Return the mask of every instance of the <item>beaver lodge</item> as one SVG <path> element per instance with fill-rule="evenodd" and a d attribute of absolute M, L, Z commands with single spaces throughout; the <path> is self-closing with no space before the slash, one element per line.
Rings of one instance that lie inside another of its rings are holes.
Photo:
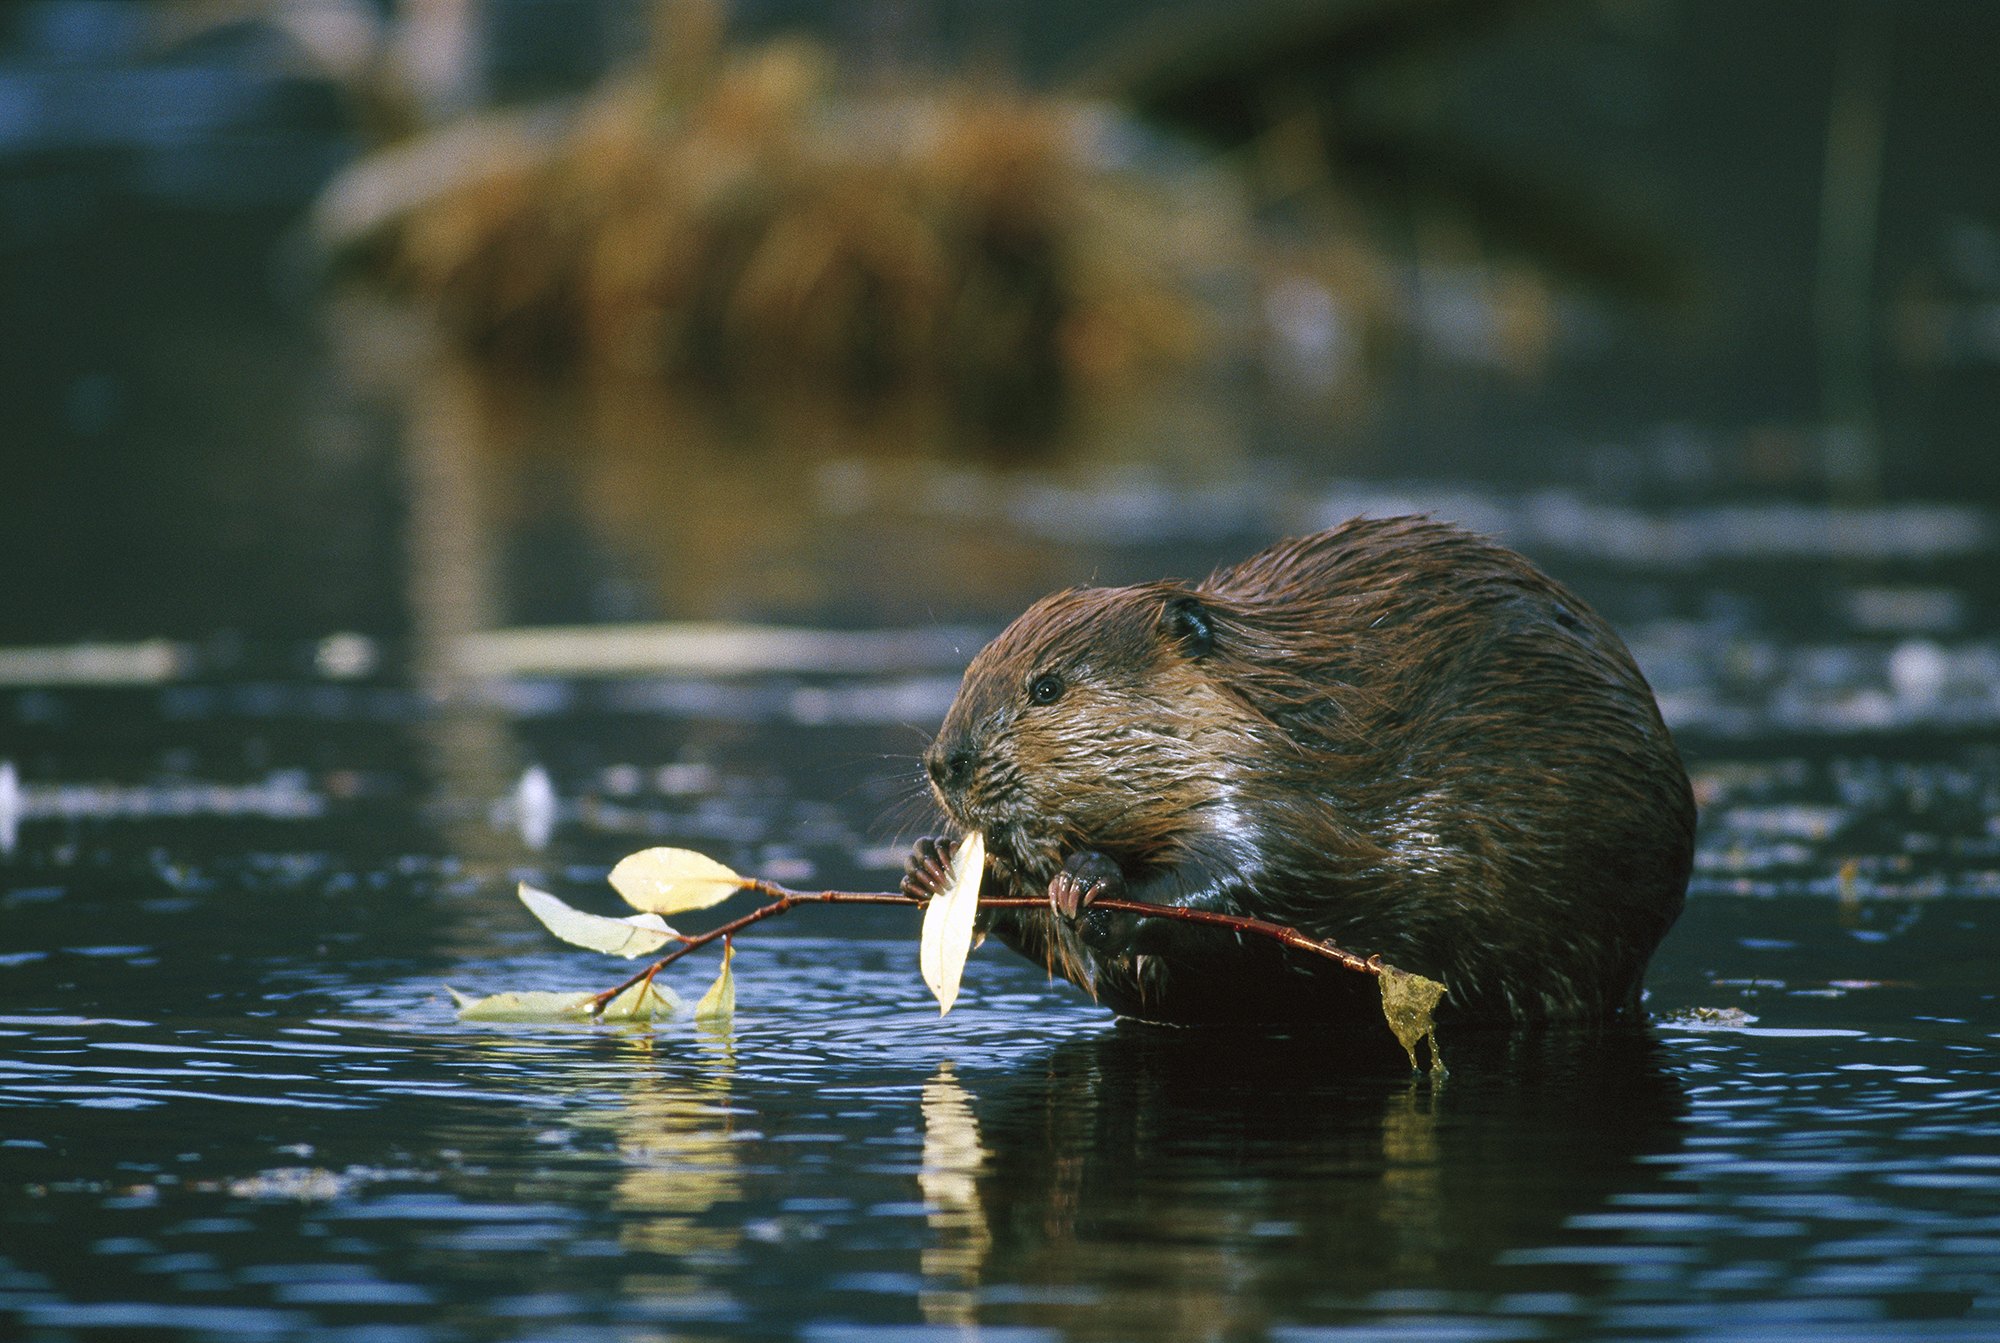
<path fill-rule="evenodd" d="M 1253 366 L 1311 398 L 1342 404 L 1387 356 L 1423 336 L 1424 305 L 1410 279 L 1410 255 L 1468 278 L 1485 363 L 1508 374 L 1532 374 L 1545 363 L 1556 335 L 1555 296 L 1536 263 L 1482 256 L 1477 229 L 1432 212 L 1417 246 L 1370 221 L 1313 115 L 1280 116 L 1256 136 L 1204 157 L 1143 127 L 1127 109 L 1159 100 L 1144 78 L 1119 78 L 1134 102 L 1024 91 L 996 77 L 843 79 L 825 49 L 796 38 L 750 47 L 727 45 L 708 5 L 662 3 L 650 59 L 572 107 L 485 114 L 412 139 L 366 158 L 330 189 L 316 217 L 320 240 L 369 285 L 427 303 L 462 346 L 509 367 L 563 376 L 664 378 L 744 394 L 817 388 L 870 402 L 909 396 L 994 428 L 1035 431 L 1072 404 L 1171 373 Z"/>

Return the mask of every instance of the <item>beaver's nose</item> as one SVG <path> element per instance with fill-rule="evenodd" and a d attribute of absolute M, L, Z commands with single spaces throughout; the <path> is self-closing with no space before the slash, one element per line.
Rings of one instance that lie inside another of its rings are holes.
<path fill-rule="evenodd" d="M 975 757 L 974 752 L 967 747 L 948 750 L 934 749 L 927 753 L 926 764 L 931 779 L 940 791 L 954 792 L 964 788 L 971 778 Z"/>

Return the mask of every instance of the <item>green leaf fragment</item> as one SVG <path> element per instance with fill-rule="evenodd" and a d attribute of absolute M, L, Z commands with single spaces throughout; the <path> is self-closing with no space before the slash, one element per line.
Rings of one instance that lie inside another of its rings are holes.
<path fill-rule="evenodd" d="M 1384 965 L 1379 980 L 1384 1014 L 1390 1028 L 1409 1056 L 1413 1071 L 1420 1068 L 1414 1046 L 1419 1039 L 1427 1039 L 1432 1069 L 1442 1075 L 1445 1071 L 1436 1041 L 1433 1014 L 1435 1006 L 1447 991 L 1445 984 Z"/>
<path fill-rule="evenodd" d="M 584 1021 L 590 1018 L 589 1006 L 595 995 L 585 991 L 567 993 L 538 991 L 500 993 L 476 999 L 447 987 L 458 1007 L 460 1020 L 508 1022 Z"/>
<path fill-rule="evenodd" d="M 590 1009 L 597 995 L 586 991 L 570 992 L 535 991 L 507 992 L 476 998 L 446 986 L 457 1006 L 461 1021 L 542 1023 L 604 1021 L 640 1021 L 675 1015 L 681 1007 L 680 999 L 664 986 L 649 980 L 629 988 L 608 1003 L 602 1013 L 594 1016 Z"/>
<path fill-rule="evenodd" d="M 630 987 L 607 1004 L 601 1016 L 602 1020 L 648 1020 L 658 1017 L 672 1017 L 683 1006 L 678 996 L 656 979 L 648 979 Z"/>
<path fill-rule="evenodd" d="M 723 1023 L 732 1019 L 735 1006 L 735 997 L 731 964 L 733 960 L 733 942 L 725 939 L 725 949 L 718 977 L 693 1010 L 696 1022 Z"/>

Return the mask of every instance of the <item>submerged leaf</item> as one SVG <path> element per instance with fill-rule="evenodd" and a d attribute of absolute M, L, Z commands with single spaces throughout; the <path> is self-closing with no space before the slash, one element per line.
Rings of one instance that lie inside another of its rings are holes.
<path fill-rule="evenodd" d="M 600 1017 L 605 1020 L 646 1020 L 674 1015 L 681 1008 L 681 1002 L 677 995 L 655 978 L 649 978 L 627 989 L 607 1004 Z"/>
<path fill-rule="evenodd" d="M 1384 965 L 1379 980 L 1384 1014 L 1391 1029 L 1409 1056 L 1413 1070 L 1419 1068 L 1414 1044 L 1420 1039 L 1428 1039 L 1432 1069 L 1441 1074 L 1445 1071 L 1434 1032 L 1433 1009 L 1447 991 L 1445 984 Z"/>
<path fill-rule="evenodd" d="M 634 853 L 621 860 L 608 875 L 610 883 L 629 904 L 638 909 L 664 915 L 712 906 L 753 882 L 718 862 L 692 850 L 658 847 Z"/>
<path fill-rule="evenodd" d="M 980 887 L 985 867 L 985 846 L 983 833 L 974 830 L 961 841 L 951 860 L 945 890 L 931 900 L 926 907 L 920 942 L 920 968 L 923 978 L 940 1003 L 940 1016 L 949 1011 L 958 993 L 963 964 L 971 948 Z"/>
<path fill-rule="evenodd" d="M 630 958 L 655 950 L 678 935 L 657 914 L 649 913 L 615 919 L 579 911 L 550 894 L 521 882 L 518 890 L 519 898 L 554 935 L 573 944 Z"/>
<path fill-rule="evenodd" d="M 568 993 L 535 991 L 502 993 L 480 998 L 474 998 L 447 987 L 458 1007 L 460 1020 L 516 1022 L 581 1021 L 590 1019 L 589 1005 L 595 996 L 587 991 Z"/>
<path fill-rule="evenodd" d="M 733 1017 L 735 1002 L 731 964 L 733 957 L 733 942 L 725 939 L 724 955 L 718 977 L 693 1010 L 695 1021 L 713 1024 L 725 1023 Z"/>

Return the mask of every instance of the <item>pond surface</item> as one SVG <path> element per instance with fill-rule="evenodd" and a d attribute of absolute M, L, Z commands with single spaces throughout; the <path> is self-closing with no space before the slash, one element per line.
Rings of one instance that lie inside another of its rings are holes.
<path fill-rule="evenodd" d="M 915 970 L 915 918 L 894 908 L 800 910 L 738 939 L 738 1012 L 728 1027 L 461 1024 L 445 990 L 608 988 L 627 963 L 555 944 L 510 896 L 518 876 L 613 913 L 603 874 L 623 852 L 654 842 L 686 843 L 797 885 L 886 889 L 905 839 L 882 820 L 908 790 L 912 733 L 900 726 L 635 710 L 699 680 L 554 681 L 486 719 L 529 740 L 557 799 L 548 848 L 525 845 L 520 789 L 476 797 L 430 767 L 450 719 L 397 687 L 266 683 L 18 691 L 5 704 L 24 750 L 0 892 L 0 1307 L 19 1336 L 399 1339 L 998 1338 L 1991 1338 L 2000 1328 L 2000 1094 L 1993 967 L 2000 950 L 2000 752 L 1943 737 L 1688 746 L 1706 811 L 1696 893 L 1652 971 L 1646 1029 L 1447 1033 L 1442 1080 L 1319 1037 L 1125 1025 L 996 947 L 974 954 L 961 1002 L 941 1020 Z M 797 704 L 797 685 L 754 676 L 707 685 L 744 703 Z M 712 956 L 669 972 L 690 1002 L 714 971 Z"/>

